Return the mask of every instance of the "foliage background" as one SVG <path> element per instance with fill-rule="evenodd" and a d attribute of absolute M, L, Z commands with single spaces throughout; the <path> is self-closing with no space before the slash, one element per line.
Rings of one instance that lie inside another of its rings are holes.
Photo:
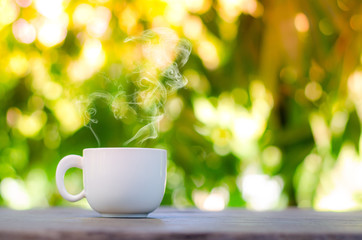
<path fill-rule="evenodd" d="M 241 206 L 258 210 L 276 209 L 288 206 L 312 207 L 316 209 L 342 211 L 362 208 L 361 122 L 362 118 L 362 3 L 358 0 L 318 0 L 314 1 L 258 0 L 145 0 L 123 1 L 101 0 L 80 1 L 58 0 L 0 0 L 0 204 L 18 209 L 42 206 L 71 205 L 60 197 L 56 189 L 54 176 L 58 161 L 67 154 L 81 154 L 83 148 L 97 147 L 97 142 L 74 103 L 78 97 L 100 89 L 110 89 L 114 78 L 121 81 L 125 71 L 130 68 L 129 61 L 137 54 L 123 42 L 126 37 L 140 35 L 144 30 L 156 27 L 169 27 L 192 42 L 193 48 L 189 61 L 181 71 L 189 81 L 186 87 L 168 96 L 164 116 L 159 125 L 159 137 L 141 146 L 166 148 L 169 156 L 167 187 L 163 204 L 181 207 L 195 206 L 207 210 L 220 210 L 227 206 Z M 98 124 L 91 124 L 104 147 L 119 146 L 139 129 L 137 122 L 115 119 L 108 106 L 100 101 L 96 102 Z M 82 186 L 80 170 L 71 170 L 65 178 L 69 192 L 78 192 Z M 82 199 L 77 205 L 87 207 L 86 201 Z"/>

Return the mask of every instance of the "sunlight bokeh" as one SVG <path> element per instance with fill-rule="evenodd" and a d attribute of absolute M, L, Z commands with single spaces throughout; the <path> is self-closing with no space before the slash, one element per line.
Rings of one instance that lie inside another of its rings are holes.
<path fill-rule="evenodd" d="M 359 0 L 336 0 L 313 3 L 304 1 L 224 0 L 178 0 L 124 1 L 102 0 L 87 1 L 39 0 L 0 0 L 0 182 L 0 204 L 15 209 L 61 205 L 69 205 L 56 191 L 54 175 L 58 161 L 67 154 L 81 154 L 83 147 L 120 147 L 140 130 L 148 120 L 154 123 L 147 133 L 153 136 L 143 143 L 132 143 L 134 147 L 160 147 L 168 150 L 168 172 L 166 193 L 162 204 L 183 208 L 193 206 L 206 211 L 220 211 L 228 207 L 243 207 L 259 211 L 296 206 L 325 211 L 362 210 L 362 45 L 362 10 Z M 80 172 L 67 175 L 67 187 L 77 192 L 82 185 Z M 179 43 L 186 39 L 192 44 L 191 50 Z M 80 201 L 77 206 L 88 207 L 86 201 Z M 133 94 L 125 94 L 136 88 L 141 89 Z M 160 38 L 151 38 L 153 33 L 157 33 Z M 186 64 L 188 50 L 192 54 Z"/>

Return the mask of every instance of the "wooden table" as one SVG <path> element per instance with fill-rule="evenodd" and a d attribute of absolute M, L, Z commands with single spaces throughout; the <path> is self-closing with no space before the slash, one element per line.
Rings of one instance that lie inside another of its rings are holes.
<path fill-rule="evenodd" d="M 0 209 L 0 239 L 105 239 L 166 239 L 170 240 L 177 239 L 248 239 L 252 240 L 273 239 L 304 239 L 309 240 L 316 239 L 320 240 L 333 239 L 362 239 L 362 212 L 339 213 L 323 212 L 316 212 L 309 210 L 288 209 L 284 211 L 270 212 L 255 212 L 239 209 L 230 209 L 220 212 L 203 212 L 195 209 L 179 210 L 168 208 L 161 208 L 150 214 L 149 218 L 139 219 L 104 218 L 92 211 L 74 208 L 51 208 L 49 209 L 37 209 L 25 211 L 17 211 L 6 209 Z"/>

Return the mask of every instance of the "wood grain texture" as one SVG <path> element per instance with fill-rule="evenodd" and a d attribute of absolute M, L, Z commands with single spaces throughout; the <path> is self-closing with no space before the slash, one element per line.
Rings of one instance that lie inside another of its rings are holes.
<path fill-rule="evenodd" d="M 168 208 L 161 208 L 150 214 L 149 218 L 141 219 L 104 218 L 92 211 L 74 208 L 51 208 L 49 209 L 37 209 L 25 211 L 17 211 L 6 209 L 0 209 L 0 239 L 111 239 L 224 239 L 263 240 L 267 239 L 276 240 L 282 239 L 311 240 L 344 239 L 349 240 L 362 239 L 362 212 L 339 213 L 323 212 L 316 212 L 309 210 L 291 209 L 273 212 L 255 212 L 239 209 L 230 209 L 220 212 L 203 212 L 195 209 L 179 210 Z"/>

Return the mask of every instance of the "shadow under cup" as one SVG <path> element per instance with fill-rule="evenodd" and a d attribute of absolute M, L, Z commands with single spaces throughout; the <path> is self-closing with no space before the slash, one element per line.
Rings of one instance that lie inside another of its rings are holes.
<path fill-rule="evenodd" d="M 63 158 L 58 165 L 56 175 L 57 186 L 62 197 L 69 201 L 77 201 L 85 197 L 92 208 L 104 216 L 115 217 L 145 217 L 149 213 L 156 209 L 160 204 L 164 194 L 166 182 L 167 154 L 166 150 L 161 149 L 141 148 L 90 148 L 83 151 L 83 157 L 75 155 L 70 155 Z M 64 174 L 70 167 L 77 167 L 83 169 L 84 190 L 77 195 L 72 195 L 67 192 L 64 185 Z"/>

